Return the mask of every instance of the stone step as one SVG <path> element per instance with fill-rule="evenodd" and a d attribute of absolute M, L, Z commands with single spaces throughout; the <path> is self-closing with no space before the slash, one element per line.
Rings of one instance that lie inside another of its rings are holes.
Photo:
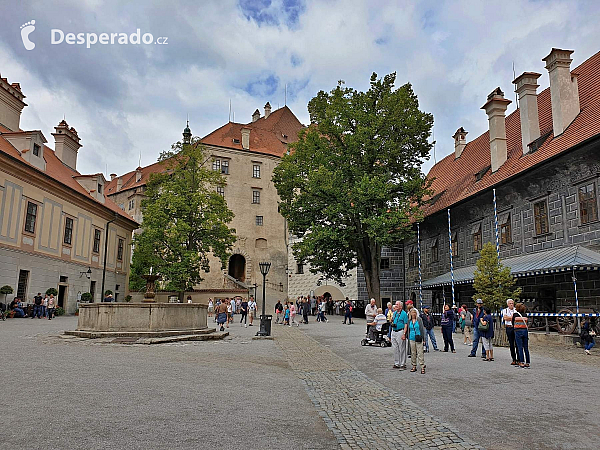
<path fill-rule="evenodd" d="M 210 334 L 216 332 L 216 328 L 203 328 L 201 329 L 169 330 L 155 331 L 97 331 L 75 330 L 69 330 L 62 332 L 66 335 L 74 336 L 92 339 L 105 338 L 161 338 L 181 336 L 198 336 Z"/>

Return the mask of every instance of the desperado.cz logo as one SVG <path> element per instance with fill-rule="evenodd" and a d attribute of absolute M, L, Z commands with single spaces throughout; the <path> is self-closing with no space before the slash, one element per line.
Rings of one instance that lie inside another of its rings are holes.
<path fill-rule="evenodd" d="M 168 37 L 159 37 L 155 39 L 152 33 L 142 33 L 139 28 L 133 33 L 111 33 L 103 32 L 98 34 L 94 33 L 81 32 L 75 33 L 70 32 L 66 33 L 60 29 L 51 29 L 51 44 L 54 45 L 65 43 L 69 45 L 84 45 L 89 49 L 93 45 L 97 44 L 106 45 L 138 45 L 143 44 L 148 45 L 153 44 L 164 45 L 168 45 Z M 36 44 L 30 40 L 30 35 L 35 29 L 35 19 L 20 26 L 23 44 L 26 50 L 33 50 Z"/>

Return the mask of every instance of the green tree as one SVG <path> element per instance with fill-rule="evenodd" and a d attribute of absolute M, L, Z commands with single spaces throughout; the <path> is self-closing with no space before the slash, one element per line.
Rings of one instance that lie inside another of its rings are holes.
<path fill-rule="evenodd" d="M 4 301 L 6 304 L 6 296 L 13 293 L 13 289 L 12 287 L 8 285 L 3 285 L 5 286 L 0 287 L 0 294 L 4 294 Z"/>
<path fill-rule="evenodd" d="M 307 104 L 312 125 L 301 131 L 298 140 L 274 171 L 273 180 L 281 200 L 280 212 L 288 221 L 290 232 L 302 239 L 292 247 L 295 258 L 300 261 L 309 262 L 313 273 L 321 272 L 325 276 L 338 282 L 353 268 L 360 264 L 364 273 L 369 296 L 380 300 L 380 269 L 381 249 L 413 234 L 411 221 L 421 217 L 422 198 L 428 191 L 429 184 L 421 170 L 422 162 L 429 157 L 431 145 L 428 141 L 434 117 L 419 110 L 418 99 L 409 83 L 394 90 L 396 74 L 390 74 L 379 80 L 374 72 L 367 92 L 345 87 L 342 81 L 329 93 L 321 91 Z"/>
<path fill-rule="evenodd" d="M 486 242 L 483 247 L 476 265 L 477 267 L 474 274 L 474 286 L 476 298 L 480 298 L 484 301 L 484 305 L 490 306 L 493 311 L 497 311 L 505 307 L 505 303 L 508 298 L 518 299 L 521 292 L 521 288 L 514 288 L 516 282 L 510 272 L 509 268 L 499 263 L 495 245 L 490 242 Z"/>
<path fill-rule="evenodd" d="M 235 230 L 228 227 L 228 223 L 233 219 L 233 214 L 228 208 L 223 197 L 216 192 L 216 187 L 225 184 L 222 175 L 203 166 L 205 162 L 203 149 L 196 138 L 192 144 L 175 143 L 171 151 L 162 153 L 158 161 L 164 161 L 165 169 L 162 173 L 152 175 L 146 187 L 145 198 L 142 203 L 143 219 L 142 232 L 134 237 L 134 251 L 132 272 L 137 276 L 148 273 L 152 266 L 154 273 L 161 275 L 166 288 L 179 292 L 181 301 L 185 291 L 202 281 L 201 272 L 210 270 L 208 257 L 210 253 L 221 259 L 223 266 L 236 239 Z"/>

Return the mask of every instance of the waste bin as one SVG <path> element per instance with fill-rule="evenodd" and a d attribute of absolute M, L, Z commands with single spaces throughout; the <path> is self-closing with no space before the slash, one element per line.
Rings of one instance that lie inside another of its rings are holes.
<path fill-rule="evenodd" d="M 260 332 L 259 330 L 260 335 L 265 336 L 269 336 L 271 335 L 272 315 L 261 315 L 260 318 Z"/>

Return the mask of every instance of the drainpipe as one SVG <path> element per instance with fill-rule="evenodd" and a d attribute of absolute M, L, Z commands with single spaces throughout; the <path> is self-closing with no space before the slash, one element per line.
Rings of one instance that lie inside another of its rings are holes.
<path fill-rule="evenodd" d="M 111 220 L 110 220 L 106 223 L 105 232 L 105 242 L 104 249 L 103 268 L 102 283 L 101 292 L 101 302 L 103 301 L 105 289 L 105 278 L 106 272 L 107 256 L 108 238 L 109 224 L 113 222 L 117 219 L 117 215 L 115 213 L 115 217 Z"/>

